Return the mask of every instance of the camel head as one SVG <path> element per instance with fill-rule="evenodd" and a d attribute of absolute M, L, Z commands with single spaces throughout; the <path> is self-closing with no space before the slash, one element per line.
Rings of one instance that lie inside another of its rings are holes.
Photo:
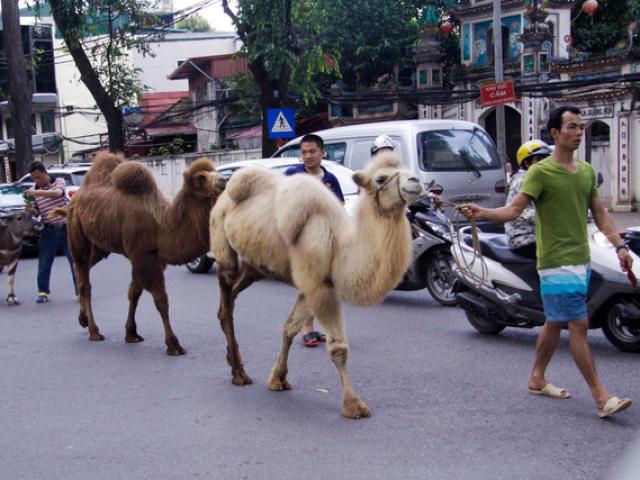
<path fill-rule="evenodd" d="M 195 161 L 183 172 L 184 182 L 183 188 L 193 195 L 199 198 L 203 198 L 216 199 L 221 194 L 225 187 L 226 181 L 223 176 L 216 171 L 212 162 L 206 158 L 200 158 Z"/>
<path fill-rule="evenodd" d="M 381 152 L 371 159 L 362 170 L 357 171 L 353 176 L 354 181 L 367 195 L 377 208 L 384 212 L 403 211 L 404 207 L 418 199 L 423 193 L 423 188 L 419 178 L 409 171 L 401 168 L 401 162 L 398 156 L 392 152 Z"/>

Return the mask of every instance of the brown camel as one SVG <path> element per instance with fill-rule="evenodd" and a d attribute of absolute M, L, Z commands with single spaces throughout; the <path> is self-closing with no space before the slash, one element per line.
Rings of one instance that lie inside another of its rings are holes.
<path fill-rule="evenodd" d="M 79 325 L 89 328 L 89 340 L 96 341 L 104 340 L 95 321 L 91 304 L 91 288 L 89 272 L 92 266 L 111 253 L 121 253 L 132 263 L 132 278 L 128 293 L 129 303 L 125 340 L 129 344 L 143 341 L 136 328 L 135 313 L 139 298 L 144 288 L 150 292 L 163 321 L 168 355 L 178 355 L 186 353 L 171 328 L 163 273 L 167 264 L 184 264 L 206 253 L 209 246 L 207 221 L 211 208 L 225 187 L 225 181 L 208 159 L 198 159 L 189 166 L 183 174 L 183 187 L 170 205 L 158 188 L 151 171 L 140 162 L 126 161 L 119 155 L 105 153 L 97 156 L 85 179 L 83 186 L 73 198 L 67 209 L 69 245 L 75 263 L 80 299 Z"/>
<path fill-rule="evenodd" d="M 338 371 L 343 389 L 342 415 L 353 418 L 368 417 L 371 411 L 352 389 L 346 366 L 348 351 L 340 297 L 355 305 L 371 305 L 378 302 L 399 282 L 411 259 L 411 242 L 410 227 L 405 215 L 406 205 L 419 197 L 423 190 L 418 178 L 400 168 L 400 160 L 392 153 L 380 153 L 353 177 L 361 190 L 354 216 L 349 217 L 334 195 L 315 178 L 305 175 L 285 176 L 259 167 L 243 169 L 235 173 L 210 214 L 211 249 L 216 257 L 221 296 L 218 316 L 227 340 L 227 358 L 232 370 L 232 383 L 236 385 L 251 384 L 251 379 L 246 375 L 234 333 L 233 316 L 234 303 L 237 295 L 255 281 L 265 277 L 276 278 L 297 287 L 299 294 L 284 326 L 280 353 L 267 384 L 270 390 L 289 390 L 287 359 L 292 341 L 308 318 L 314 316 L 326 328 L 328 352 Z"/>

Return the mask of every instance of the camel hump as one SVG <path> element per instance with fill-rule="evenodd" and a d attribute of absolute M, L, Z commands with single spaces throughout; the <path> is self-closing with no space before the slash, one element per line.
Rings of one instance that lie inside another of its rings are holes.
<path fill-rule="evenodd" d="M 241 202 L 263 191 L 273 191 L 281 174 L 269 170 L 263 167 L 246 167 L 234 173 L 227 185 L 225 190 L 230 198 L 237 203 Z"/>
<path fill-rule="evenodd" d="M 95 157 L 89 170 L 86 174 L 83 182 L 83 186 L 94 184 L 105 184 L 109 182 L 111 174 L 115 168 L 125 160 L 122 154 L 116 154 L 109 152 L 100 152 Z"/>
<path fill-rule="evenodd" d="M 111 175 L 111 181 L 114 187 L 124 193 L 138 195 L 144 195 L 154 192 L 158 190 L 156 182 L 151 171 L 145 166 L 139 162 L 132 161 L 122 163 L 115 168 Z"/>

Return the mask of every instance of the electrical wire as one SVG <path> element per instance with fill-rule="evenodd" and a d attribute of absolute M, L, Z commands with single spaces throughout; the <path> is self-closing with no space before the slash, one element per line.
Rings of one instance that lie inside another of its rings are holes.
<path fill-rule="evenodd" d="M 137 39 L 138 43 L 145 43 L 144 40 L 155 37 L 160 37 L 166 33 L 161 30 L 174 25 L 206 8 L 212 4 L 219 2 L 221 0 L 202 0 L 200 3 L 172 12 L 171 20 L 162 22 L 148 27 L 145 30 L 150 32 Z M 103 46 L 99 43 L 103 34 L 98 37 L 94 37 L 79 43 L 83 47 L 103 47 L 110 42 L 109 38 L 105 39 Z M 39 62 L 38 65 L 48 66 L 65 64 L 74 62 L 73 59 L 50 62 Z M 67 51 L 67 46 L 61 46 L 49 50 L 45 50 L 43 54 L 52 54 L 58 51 Z M 95 58 L 104 54 L 99 51 L 93 54 L 86 54 L 90 58 Z M 6 61 L 0 61 L 0 70 L 7 70 Z M 128 33 L 122 36 L 128 38 L 132 38 L 138 35 L 137 33 Z M 30 60 L 33 55 L 32 53 L 25 53 L 25 59 Z M 64 53 L 57 58 L 70 56 L 70 53 Z M 179 15 L 176 19 L 175 15 Z M 103 22 L 95 22 L 99 24 Z M 34 26 L 40 24 L 36 23 Z"/>

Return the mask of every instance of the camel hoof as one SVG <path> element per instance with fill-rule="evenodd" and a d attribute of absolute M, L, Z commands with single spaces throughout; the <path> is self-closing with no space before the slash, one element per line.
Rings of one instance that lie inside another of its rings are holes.
<path fill-rule="evenodd" d="M 98 333 L 96 334 L 90 334 L 89 339 L 91 341 L 103 341 L 105 338 L 102 334 Z"/>
<path fill-rule="evenodd" d="M 11 295 L 7 297 L 7 300 L 6 300 L 9 306 L 15 306 L 20 305 L 18 298 L 13 295 Z"/>
<path fill-rule="evenodd" d="M 183 348 L 178 344 L 177 346 L 167 347 L 166 354 L 172 356 L 178 356 L 183 355 L 187 353 L 185 349 Z"/>
<path fill-rule="evenodd" d="M 240 386 L 249 385 L 253 383 L 252 379 L 245 373 L 241 372 L 233 375 L 232 382 L 233 385 Z"/>
<path fill-rule="evenodd" d="M 144 341 L 143 337 L 137 334 L 126 334 L 125 338 L 125 342 L 128 343 L 138 343 Z"/>
<path fill-rule="evenodd" d="M 267 382 L 267 388 L 272 391 L 277 391 L 292 390 L 293 388 L 291 384 L 285 379 L 280 379 L 276 377 L 270 377 Z"/>
<path fill-rule="evenodd" d="M 342 415 L 348 418 L 352 418 L 357 419 L 362 418 L 366 418 L 371 416 L 371 412 L 368 407 L 363 401 L 359 399 L 355 399 L 350 401 L 344 402 L 342 410 Z"/>

